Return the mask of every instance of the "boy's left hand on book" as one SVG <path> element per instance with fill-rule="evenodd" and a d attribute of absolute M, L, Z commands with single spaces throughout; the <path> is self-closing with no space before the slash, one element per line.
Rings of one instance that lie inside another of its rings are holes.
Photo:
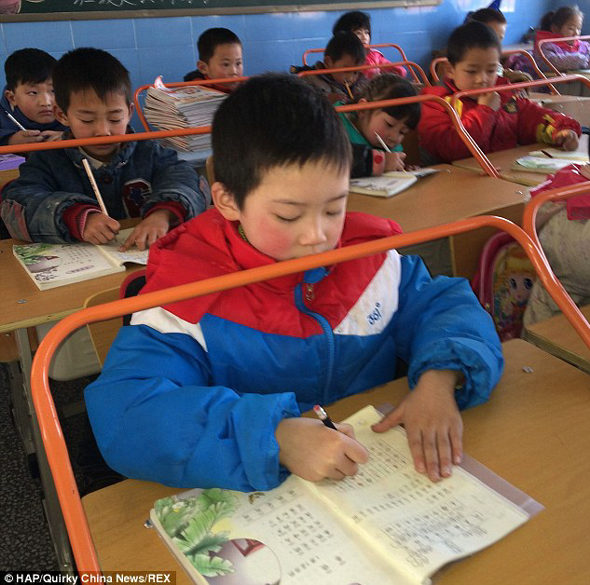
<path fill-rule="evenodd" d="M 144 250 L 148 248 L 158 239 L 167 233 L 170 228 L 173 215 L 168 210 L 162 209 L 158 209 L 151 213 L 138 224 L 120 248 L 120 251 L 125 251 L 135 245 L 140 250 Z"/>
<path fill-rule="evenodd" d="M 433 482 L 452 475 L 452 465 L 460 463 L 462 459 L 462 441 L 463 423 L 454 396 L 456 384 L 462 373 L 450 370 L 429 370 L 422 374 L 416 386 L 394 410 L 371 428 L 376 432 L 383 432 L 399 424 L 404 424 L 416 471 L 427 475 Z"/>
<path fill-rule="evenodd" d="M 568 151 L 572 151 L 577 149 L 579 143 L 579 139 L 577 134 L 572 130 L 567 129 L 565 130 L 561 130 L 556 133 L 554 138 L 555 144 Z"/>

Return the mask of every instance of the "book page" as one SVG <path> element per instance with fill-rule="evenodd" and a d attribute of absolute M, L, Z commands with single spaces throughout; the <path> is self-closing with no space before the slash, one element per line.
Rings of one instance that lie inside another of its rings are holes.
<path fill-rule="evenodd" d="M 410 173 L 392 173 L 391 175 L 385 174 L 380 176 L 351 179 L 349 189 L 352 193 L 353 192 L 378 196 L 390 197 L 409 187 L 417 181 L 417 176 Z"/>
<path fill-rule="evenodd" d="M 513 165 L 513 170 L 521 170 L 544 173 L 554 172 L 564 167 L 573 163 L 580 162 L 579 160 L 571 160 L 564 158 L 559 158 L 539 157 L 527 155 L 516 160 Z"/>
<path fill-rule="evenodd" d="M 347 420 L 355 427 L 356 438 L 370 451 L 370 461 L 361 467 L 357 475 L 338 482 L 324 481 L 311 487 L 334 511 L 364 533 L 394 565 L 404 568 L 416 583 L 424 581 L 443 565 L 488 546 L 528 520 L 528 514 L 459 467 L 454 467 L 452 477 L 434 483 L 414 470 L 405 432 L 399 427 L 382 434 L 371 432 L 370 425 L 382 418 L 373 407 L 367 407 Z"/>
<path fill-rule="evenodd" d="M 184 566 L 205 576 L 210 585 L 252 585 L 272 583 L 287 585 L 412 585 L 411 581 L 397 574 L 389 564 L 361 541 L 350 527 L 340 524 L 333 514 L 319 501 L 310 496 L 305 482 L 291 475 L 280 487 L 268 492 L 243 493 L 217 489 L 188 491 L 181 495 L 158 501 L 151 515 L 160 531 L 165 528 L 168 537 L 167 541 L 177 556 L 184 550 Z"/>
<path fill-rule="evenodd" d="M 42 290 L 117 272 L 122 269 L 115 265 L 93 245 L 85 243 L 69 244 L 34 243 L 30 244 L 13 246 L 14 255 L 25 268 L 37 286 Z"/>
<path fill-rule="evenodd" d="M 118 249 L 122 246 L 134 228 L 129 228 L 124 230 L 121 230 L 113 240 L 107 244 L 98 246 L 99 249 L 117 265 L 122 265 L 126 263 L 133 263 L 147 266 L 149 249 L 141 251 L 136 247 L 134 246 L 123 252 Z"/>

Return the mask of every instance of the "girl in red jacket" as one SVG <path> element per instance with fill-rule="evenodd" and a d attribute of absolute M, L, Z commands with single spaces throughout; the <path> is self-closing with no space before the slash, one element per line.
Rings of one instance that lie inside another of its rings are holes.
<path fill-rule="evenodd" d="M 492 91 L 461 99 L 454 105 L 465 128 L 485 153 L 512 148 L 520 144 L 529 144 L 537 142 L 560 146 L 566 150 L 576 150 L 581 129 L 579 123 L 568 117 L 543 108 L 527 99 L 510 93 Z M 504 85 L 508 82 L 497 74 L 501 51 L 497 35 L 482 22 L 471 21 L 455 29 L 449 39 L 447 52 L 450 68 L 441 86 L 426 87 L 422 93 L 437 95 L 452 103 L 452 96 L 455 92 Z M 423 102 L 421 119 L 418 128 L 423 163 L 448 162 L 471 156 L 470 151 L 454 128 L 452 121 L 444 106 L 435 102 Z"/>

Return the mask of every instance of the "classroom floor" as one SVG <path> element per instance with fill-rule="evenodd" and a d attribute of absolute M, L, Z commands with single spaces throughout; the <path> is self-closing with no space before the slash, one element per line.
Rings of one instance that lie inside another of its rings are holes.
<path fill-rule="evenodd" d="M 0 362 L 0 571 L 13 570 L 58 570 L 57 562 L 41 503 L 41 490 L 38 480 L 34 478 L 28 465 L 24 451 L 10 412 L 10 400 L 8 367 Z M 99 453 L 93 438 L 85 412 L 78 412 L 63 418 L 60 412 L 81 400 L 83 388 L 90 382 L 91 378 L 81 378 L 67 382 L 52 382 L 52 391 L 62 423 L 80 493 L 84 494 L 114 482 L 120 477 L 107 467 Z"/>

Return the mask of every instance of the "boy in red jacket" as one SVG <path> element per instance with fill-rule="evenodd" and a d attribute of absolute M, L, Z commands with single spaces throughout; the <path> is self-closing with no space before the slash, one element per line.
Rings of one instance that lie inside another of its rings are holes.
<path fill-rule="evenodd" d="M 566 150 L 576 150 L 581 129 L 575 120 L 539 106 L 527 99 L 508 92 L 490 92 L 462 98 L 454 105 L 465 128 L 485 153 L 512 148 L 518 145 L 539 142 L 560 146 Z M 481 22 L 471 21 L 455 29 L 449 38 L 447 53 L 450 69 L 441 86 L 426 87 L 422 93 L 437 95 L 452 103 L 452 96 L 455 92 L 504 85 L 508 82 L 497 74 L 501 51 L 499 40 L 493 31 Z M 420 143 L 423 153 L 423 163 L 448 162 L 471 156 L 470 152 L 455 129 L 449 115 L 443 106 L 434 102 L 423 102 L 422 116 L 418 128 Z"/>

